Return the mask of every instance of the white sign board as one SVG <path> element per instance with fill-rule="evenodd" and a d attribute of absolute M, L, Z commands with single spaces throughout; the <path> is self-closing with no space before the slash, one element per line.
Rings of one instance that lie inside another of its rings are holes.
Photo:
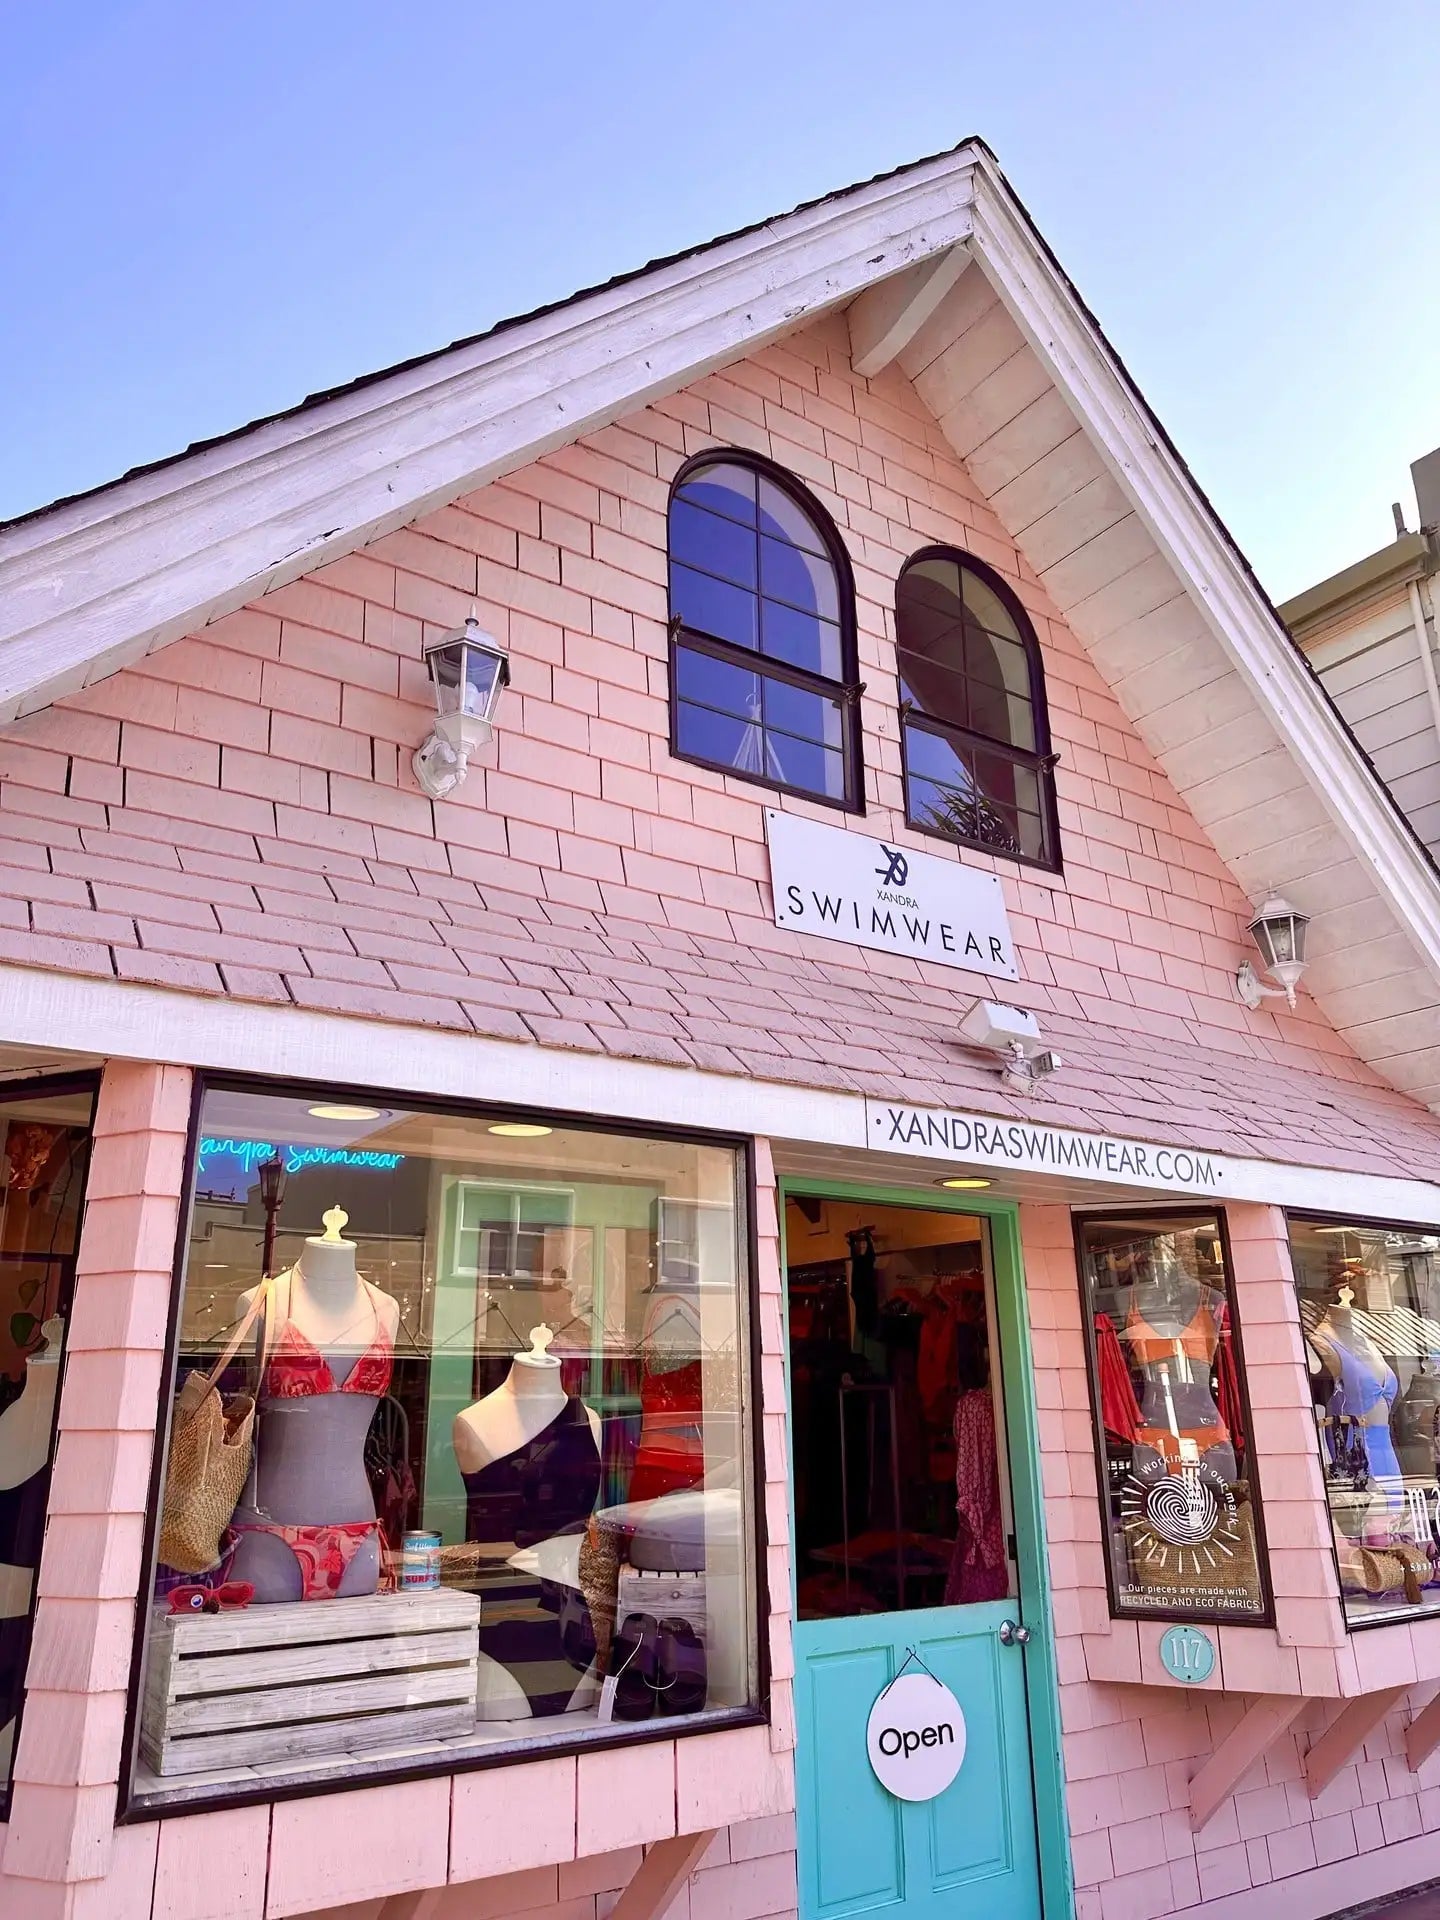
<path fill-rule="evenodd" d="M 894 847 L 883 841 L 772 809 L 765 810 L 776 926 L 986 975 L 1017 979 L 1018 969 L 999 878 L 937 856 Z"/>
<path fill-rule="evenodd" d="M 1115 1138 L 1024 1121 L 1013 1121 L 969 1112 L 926 1109 L 866 1099 L 866 1138 L 871 1149 L 948 1161 L 1098 1180 L 1119 1185 L 1217 1195 L 1230 1191 L 1227 1181 L 1230 1164 L 1224 1156 L 1201 1150 Z"/>
<path fill-rule="evenodd" d="M 903 1673 L 883 1690 L 872 1707 L 867 1724 L 867 1750 L 872 1769 L 883 1787 L 894 1796 L 910 1802 L 935 1799 L 957 1776 L 965 1754 L 966 1732 L 963 1714 L 952 1691 L 928 1673 Z"/>

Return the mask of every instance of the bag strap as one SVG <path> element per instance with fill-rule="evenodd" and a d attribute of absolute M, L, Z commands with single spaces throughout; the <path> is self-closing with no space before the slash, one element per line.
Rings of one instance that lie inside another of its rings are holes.
<path fill-rule="evenodd" d="M 271 1283 L 267 1278 L 261 1282 L 234 1334 L 223 1350 L 214 1366 L 205 1377 L 208 1385 L 214 1386 L 238 1352 L 246 1336 L 265 1306 Z"/>

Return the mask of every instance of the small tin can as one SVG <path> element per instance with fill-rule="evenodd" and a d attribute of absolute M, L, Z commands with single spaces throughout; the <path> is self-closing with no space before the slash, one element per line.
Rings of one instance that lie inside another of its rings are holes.
<path fill-rule="evenodd" d="M 403 1534 L 401 1555 L 400 1586 L 403 1591 L 437 1588 L 440 1584 L 440 1562 L 441 1536 L 437 1531 L 411 1530 Z"/>

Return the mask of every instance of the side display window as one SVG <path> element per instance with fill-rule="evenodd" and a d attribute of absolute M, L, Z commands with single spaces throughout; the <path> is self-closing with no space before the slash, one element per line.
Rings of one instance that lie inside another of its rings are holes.
<path fill-rule="evenodd" d="M 1251 1460 L 1241 1352 L 1221 1215 L 1204 1214 L 1085 1217 L 1076 1226 L 1084 1304 L 1112 1611 L 1118 1616 L 1229 1621 L 1268 1619 L 1270 1611 L 1257 1492 Z"/>
<path fill-rule="evenodd" d="M 5 1814 L 23 1703 L 36 1584 L 45 1528 L 66 1327 L 69 1318 L 93 1119 L 94 1088 L 56 1082 L 0 1090 L 0 1820 Z"/>
<path fill-rule="evenodd" d="M 1440 1233 L 1410 1227 L 1291 1217 L 1289 1237 L 1345 1619 L 1352 1627 L 1440 1609 Z"/>
<path fill-rule="evenodd" d="M 380 1107 L 346 1091 L 306 1094 L 210 1084 L 202 1095 L 163 1490 L 158 1509 L 131 1801 L 137 1806 L 279 1792 L 395 1770 L 454 1769 L 540 1744 L 679 1732 L 753 1714 L 759 1696 L 751 1484 L 748 1284 L 743 1152 L 732 1144 L 614 1134 L 535 1116 Z"/>

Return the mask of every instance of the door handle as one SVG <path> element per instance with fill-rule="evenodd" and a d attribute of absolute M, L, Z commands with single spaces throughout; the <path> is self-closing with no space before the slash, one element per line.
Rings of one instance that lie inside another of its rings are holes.
<path fill-rule="evenodd" d="M 1007 1646 L 1016 1645 L 1023 1647 L 1029 1643 L 1031 1636 L 1030 1629 L 1007 1618 L 999 1625 L 998 1634 L 1001 1644 Z"/>

